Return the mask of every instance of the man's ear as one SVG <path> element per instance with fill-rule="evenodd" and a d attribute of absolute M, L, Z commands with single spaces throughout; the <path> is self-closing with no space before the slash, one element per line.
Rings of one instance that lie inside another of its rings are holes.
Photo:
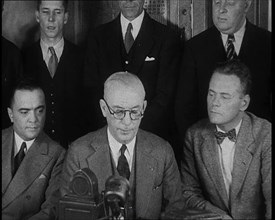
<path fill-rule="evenodd" d="M 13 124 L 13 113 L 11 109 L 12 108 L 7 108 L 8 114 L 11 121 Z"/>
<path fill-rule="evenodd" d="M 247 93 L 243 98 L 242 103 L 240 110 L 243 111 L 244 111 L 248 108 L 250 101 L 250 97 Z"/>
<path fill-rule="evenodd" d="M 69 16 L 69 13 L 67 12 L 65 12 L 64 22 L 62 23 L 66 24 L 68 20 Z"/>
<path fill-rule="evenodd" d="M 37 22 L 40 23 L 39 15 L 39 11 L 37 9 L 35 12 L 35 17 Z"/>
<path fill-rule="evenodd" d="M 253 0 L 245 0 L 245 13 L 247 13 L 250 7 Z"/>
<path fill-rule="evenodd" d="M 104 117 L 106 117 L 107 106 L 106 105 L 103 99 L 100 99 L 99 103 L 100 105 L 101 110 Z"/>
<path fill-rule="evenodd" d="M 147 100 L 144 100 L 143 105 L 143 112 L 144 112 L 147 106 Z"/>

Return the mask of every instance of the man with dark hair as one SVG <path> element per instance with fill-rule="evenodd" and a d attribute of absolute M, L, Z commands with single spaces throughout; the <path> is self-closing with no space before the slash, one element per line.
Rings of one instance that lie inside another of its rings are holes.
<path fill-rule="evenodd" d="M 1 106 L 1 128 L 3 129 L 8 127 L 11 125 L 7 112 L 8 103 L 11 90 L 14 85 L 21 76 L 23 67 L 22 66 L 22 60 L 20 52 L 18 48 L 13 43 L 2 36 L 1 42 L 2 50 L 2 74 L 1 72 L 2 78 L 1 88 L 2 93 Z M 4 1 L 1 1 L 2 7 L 2 12 L 3 14 L 4 5 Z"/>
<path fill-rule="evenodd" d="M 62 147 L 48 137 L 43 131 L 46 108 L 44 92 L 41 88 L 35 81 L 28 79 L 23 79 L 16 86 L 12 93 L 10 104 L 8 111 L 9 117 L 14 125 L 2 131 L 2 219 L 8 220 L 37 219 L 46 220 L 55 219 L 56 213 L 56 206 L 58 202 L 59 182 L 59 175 L 61 174 L 65 151 Z"/>
<path fill-rule="evenodd" d="M 207 106 L 206 99 L 208 88 L 208 83 L 211 77 L 212 71 L 218 62 L 223 62 L 228 59 L 237 58 L 242 62 L 250 69 L 253 82 L 253 87 L 251 90 L 251 102 L 247 110 L 260 117 L 271 120 L 271 96 L 272 92 L 271 87 L 271 32 L 258 27 L 251 23 L 246 17 L 253 0 L 212 0 L 213 26 L 189 40 L 185 44 L 180 77 L 178 85 L 178 90 L 176 100 L 176 120 L 180 135 L 184 140 L 185 132 L 189 126 L 201 119 L 207 117 Z"/>
<path fill-rule="evenodd" d="M 41 84 L 45 94 L 47 105 L 45 131 L 51 138 L 60 143 L 63 147 L 67 148 L 68 143 L 85 133 L 85 112 L 83 96 L 82 90 L 83 86 L 83 58 L 83 54 L 80 48 L 67 40 L 63 36 L 64 25 L 68 22 L 68 18 L 69 14 L 67 10 L 68 5 L 68 1 L 47 1 L 43 0 L 38 2 L 35 13 L 36 19 L 40 26 L 40 40 L 29 47 L 23 50 L 24 73 L 37 79 Z"/>
<path fill-rule="evenodd" d="M 250 101 L 251 78 L 249 70 L 245 65 L 238 61 L 233 60 L 223 64 L 215 69 L 210 80 L 207 98 L 207 105 L 209 118 L 199 121 L 187 130 L 181 168 L 183 187 L 183 195 L 188 207 L 205 209 L 223 216 L 223 219 L 271 219 L 271 123 L 264 119 L 260 118 L 249 112 L 246 112 Z"/>

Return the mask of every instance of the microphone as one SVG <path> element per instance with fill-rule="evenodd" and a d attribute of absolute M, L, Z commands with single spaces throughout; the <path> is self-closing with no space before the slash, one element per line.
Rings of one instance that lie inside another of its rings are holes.
<path fill-rule="evenodd" d="M 111 213 L 111 217 L 112 216 L 117 219 L 118 217 L 123 216 L 126 220 L 128 215 L 127 213 L 127 209 L 125 209 L 125 205 L 127 204 L 128 199 L 130 195 L 130 186 L 129 181 L 125 178 L 121 176 L 111 176 L 106 180 L 105 187 L 104 200 L 106 207 L 110 209 Z"/>
<path fill-rule="evenodd" d="M 98 180 L 96 176 L 93 171 L 88 168 L 83 168 L 83 169 L 76 171 L 69 183 L 69 193 L 63 197 L 59 201 L 59 220 L 73 220 L 77 219 L 86 220 L 95 220 L 102 216 L 105 216 L 104 203 L 99 201 Z"/>

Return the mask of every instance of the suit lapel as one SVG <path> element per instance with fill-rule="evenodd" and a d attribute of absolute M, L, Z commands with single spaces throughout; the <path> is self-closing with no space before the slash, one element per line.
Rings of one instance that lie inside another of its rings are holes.
<path fill-rule="evenodd" d="M 203 131 L 202 136 L 204 136 L 204 140 L 201 147 L 202 159 L 206 169 L 210 178 L 213 182 L 213 184 L 216 189 L 217 193 L 220 197 L 223 202 L 225 207 L 228 207 L 228 197 L 227 195 L 222 173 L 220 163 L 218 150 L 218 146 L 214 134 L 214 129 L 215 129 L 213 125 L 209 125 L 207 129 Z"/>
<path fill-rule="evenodd" d="M 254 151 L 253 146 L 254 139 L 251 130 L 251 123 L 249 118 L 246 114 L 243 118 L 242 124 L 237 138 L 235 153 L 234 157 L 234 161 L 232 178 L 231 197 L 233 199 L 236 197 L 241 188 L 244 181 L 246 177 L 246 174 L 250 165 Z"/>
<path fill-rule="evenodd" d="M 52 158 L 52 157 L 48 155 L 48 147 L 47 143 L 43 143 L 44 134 L 40 134 L 35 141 L 31 147 L 26 155 L 14 177 L 10 183 L 2 200 L 2 208 L 6 207 L 9 204 L 29 187 L 40 174 Z"/>
<path fill-rule="evenodd" d="M 103 190 L 105 189 L 105 183 L 108 177 L 112 176 L 112 167 L 110 153 L 107 135 L 107 127 L 104 127 L 104 128 L 100 130 L 97 136 L 97 139 L 93 142 L 97 144 L 91 145 L 92 151 L 92 153 L 88 156 L 86 160 L 89 167 L 95 174 L 97 177 L 98 181 L 99 193 Z"/>
<path fill-rule="evenodd" d="M 14 144 L 13 129 L 11 128 L 9 128 L 7 132 L 5 137 L 2 137 L 2 160 L 2 194 L 3 196 L 12 178 L 12 168 L 11 163 L 12 163 L 11 159 L 13 155 L 12 156 Z"/>
<path fill-rule="evenodd" d="M 134 50 L 132 54 L 130 53 L 132 61 L 131 60 L 132 66 L 132 72 L 136 73 L 137 75 L 140 71 L 140 70 L 144 64 L 146 57 L 149 53 L 154 45 L 154 26 L 149 15 L 145 12 L 144 18 L 139 32 L 137 37 L 134 43 L 133 48 Z"/>
<path fill-rule="evenodd" d="M 156 161 L 151 154 L 152 148 L 151 144 L 142 133 L 143 132 L 139 131 L 137 137 L 136 148 L 136 212 L 139 213 L 145 214 L 149 205 L 148 203 L 149 203 L 154 182 L 156 173 L 155 174 L 157 167 L 157 163 Z"/>

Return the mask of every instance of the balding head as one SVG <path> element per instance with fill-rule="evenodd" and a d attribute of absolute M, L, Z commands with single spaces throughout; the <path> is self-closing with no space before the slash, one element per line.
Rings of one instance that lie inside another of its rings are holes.
<path fill-rule="evenodd" d="M 109 130 L 111 134 L 119 143 L 126 144 L 130 143 L 136 135 L 147 104 L 146 100 L 144 100 L 145 96 L 145 90 L 142 83 L 139 78 L 135 75 L 127 72 L 118 72 L 111 75 L 106 81 L 104 85 L 104 99 L 100 99 L 100 104 L 103 115 L 106 118 Z"/>
<path fill-rule="evenodd" d="M 107 100 L 114 91 L 119 90 L 123 90 L 134 91 L 138 93 L 143 100 L 145 99 L 145 90 L 143 85 L 140 79 L 135 75 L 131 73 L 127 72 L 117 72 L 113 74 L 105 81 L 104 86 L 104 99 Z"/>

